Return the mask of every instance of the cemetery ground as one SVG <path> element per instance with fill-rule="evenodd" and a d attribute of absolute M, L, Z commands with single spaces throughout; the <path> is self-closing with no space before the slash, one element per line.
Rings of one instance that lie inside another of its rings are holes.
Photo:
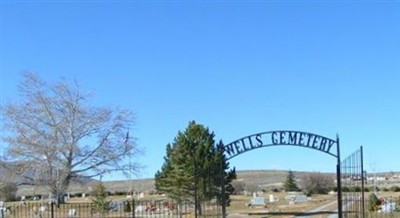
<path fill-rule="evenodd" d="M 238 180 L 252 187 L 256 184 L 262 191 L 258 191 L 258 196 L 264 198 L 266 205 L 250 207 L 249 204 L 254 196 L 250 193 L 231 196 L 231 206 L 227 208 L 228 218 L 241 218 L 245 217 L 262 218 L 287 218 L 301 215 L 305 215 L 316 218 L 333 218 L 337 210 L 337 198 L 336 194 L 319 195 L 313 195 L 305 202 L 300 202 L 290 203 L 286 196 L 289 194 L 281 190 L 282 184 L 286 177 L 288 171 L 246 171 L 238 173 Z M 132 188 L 135 190 L 142 190 L 143 196 L 138 192 L 134 198 L 136 203 L 135 208 L 140 205 L 152 201 L 159 202 L 157 207 L 161 208 L 162 202 L 169 200 L 165 196 L 154 194 L 154 180 L 150 179 L 143 180 L 125 181 L 115 181 L 103 182 L 112 195 L 106 200 L 124 202 L 133 200 L 127 197 L 125 190 Z M 78 210 L 82 213 L 91 214 L 91 196 L 84 196 L 78 193 L 90 193 L 90 183 L 71 184 L 71 197 L 66 204 L 62 205 L 55 212 L 55 218 L 67 217 L 68 213 L 71 208 Z M 33 200 L 33 193 L 46 193 L 44 187 L 20 186 L 17 192 L 18 196 L 31 196 L 25 203 L 37 204 L 36 208 L 28 208 L 27 212 L 21 212 L 11 211 L 12 215 L 5 218 L 32 218 L 35 210 L 40 210 L 39 204 L 46 204 L 48 198 Z M 400 198 L 400 192 L 391 191 L 389 187 L 396 186 L 400 186 L 400 179 L 389 180 L 375 183 L 380 187 L 376 191 L 379 198 Z M 177 217 L 168 214 L 146 213 L 136 213 L 136 217 Z M 187 212 L 183 218 L 189 218 L 194 217 L 193 209 L 193 204 L 188 204 Z M 24 207 L 21 201 L 7 202 L 5 205 L 20 208 Z M 111 213 L 108 217 L 132 217 L 131 213 L 114 213 L 115 216 Z M 370 190 L 365 195 L 367 205 L 369 195 L 374 192 L 370 187 L 374 184 L 369 182 L 365 185 Z M 386 215 L 368 216 L 369 217 L 400 217 L 399 213 Z M 272 194 L 275 202 L 269 202 Z M 42 216 L 42 218 L 47 218 L 51 216 Z M 99 181 L 91 181 L 95 183 Z"/>
<path fill-rule="evenodd" d="M 282 192 L 266 192 L 258 195 L 264 197 L 266 205 L 253 207 L 248 205 L 253 196 L 249 195 L 235 195 L 231 196 L 231 206 L 227 208 L 228 218 L 242 218 L 246 217 L 261 218 L 286 218 L 304 215 L 317 218 L 327 218 L 336 213 L 337 208 L 336 201 L 336 194 L 316 195 L 311 196 L 306 202 L 298 202 L 290 203 L 287 197 L 288 193 Z M 74 197 L 69 199 L 67 203 L 59 207 L 54 213 L 55 217 L 68 217 L 68 214 L 72 208 L 80 211 L 80 214 L 89 214 L 84 217 L 93 217 L 90 205 L 91 197 Z M 29 211 L 22 210 L 14 212 L 11 217 L 25 218 L 48 217 L 43 211 L 43 216 L 36 216 L 34 212 L 39 210 L 39 206 L 42 200 L 25 202 L 31 205 L 38 205 L 29 207 Z M 148 195 L 136 201 L 136 208 L 144 202 L 163 202 L 168 200 L 165 196 L 159 195 Z M 154 212 L 156 213 L 137 213 L 137 217 L 177 217 L 168 213 Z M 378 192 L 379 196 L 396 198 L 400 197 L 400 192 Z M 108 200 L 116 202 L 130 201 L 126 196 L 109 196 Z M 132 217 L 130 213 L 114 213 L 110 212 L 106 217 Z M 8 202 L 6 204 L 15 208 L 22 208 L 25 206 L 20 202 Z M 188 218 L 194 217 L 192 206 L 183 217 Z M 275 202 L 268 202 L 272 195 Z M 156 207 L 161 207 L 162 204 L 157 204 Z M 366 199 L 370 193 L 366 192 Z M 399 214 L 388 217 L 395 217 Z"/>
<path fill-rule="evenodd" d="M 296 202 L 293 204 L 289 204 L 289 202 L 285 197 L 288 193 L 272 193 L 263 193 L 261 197 L 265 198 L 266 206 L 249 206 L 248 204 L 254 196 L 236 195 L 231 196 L 231 206 L 227 208 L 228 217 L 279 217 L 283 218 L 288 217 L 292 217 L 296 215 L 302 214 L 302 211 L 309 211 L 315 208 L 332 202 L 336 202 L 336 195 L 317 195 L 313 196 L 306 202 Z M 69 199 L 67 203 L 61 206 L 56 210 L 54 217 L 66 217 L 71 209 L 79 210 L 81 214 L 92 214 L 91 207 L 87 204 L 91 202 L 91 197 L 74 197 Z M 42 201 L 40 200 L 32 201 L 34 200 L 26 202 L 25 204 L 18 202 L 8 202 L 7 205 L 13 208 L 22 208 L 30 206 L 28 211 L 24 210 L 14 211 L 14 217 L 23 218 L 29 218 L 34 217 L 35 211 L 39 211 L 35 214 L 40 214 L 40 207 Z M 161 202 L 169 200 L 165 196 L 159 195 L 148 195 L 136 201 L 136 207 L 143 204 L 139 202 L 151 202 L 149 201 Z M 125 197 L 127 196 L 111 196 L 107 200 L 118 202 L 130 200 Z M 189 218 L 194 217 L 193 208 L 188 210 L 191 212 L 183 216 Z M 111 212 L 107 217 L 120 217 L 122 213 L 117 213 L 113 216 Z M 157 217 L 157 213 L 152 214 L 148 213 L 148 217 Z M 268 202 L 271 194 L 273 197 L 275 202 Z M 129 217 L 130 213 L 125 213 L 122 217 Z M 164 214 L 161 216 L 159 212 L 159 216 L 164 218 Z M 156 207 L 161 206 L 159 203 Z M 328 215 L 330 213 L 323 212 Z M 44 214 L 42 217 L 47 217 Z"/>

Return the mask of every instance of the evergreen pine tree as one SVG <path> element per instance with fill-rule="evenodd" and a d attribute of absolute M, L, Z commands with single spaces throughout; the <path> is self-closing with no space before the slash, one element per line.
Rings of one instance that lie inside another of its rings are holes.
<path fill-rule="evenodd" d="M 99 182 L 95 187 L 93 193 L 92 203 L 94 204 L 93 212 L 97 213 L 102 215 L 108 212 L 110 203 L 111 202 L 106 200 L 108 193 L 107 195 L 106 189 L 103 183 L 101 182 Z"/>
<path fill-rule="evenodd" d="M 222 178 L 221 175 L 225 176 L 225 204 L 229 204 L 229 194 L 233 192 L 230 184 L 236 176 L 235 171 L 224 172 L 229 169 L 229 165 L 225 157 L 218 148 L 224 145 L 221 142 L 216 146 L 214 139 L 215 135 L 202 125 L 196 123 L 192 120 L 184 132 L 178 132 L 173 143 L 166 145 L 166 155 L 164 158 L 164 163 L 160 171 L 155 174 L 155 186 L 157 191 L 167 194 L 172 199 L 177 201 L 178 205 L 183 201 L 188 200 L 196 203 L 197 213 L 201 215 L 201 202 L 209 201 L 214 198 L 220 199 L 220 190 Z"/>
<path fill-rule="evenodd" d="M 299 189 L 296 183 L 294 173 L 290 170 L 289 169 L 288 174 L 286 180 L 284 183 L 284 188 L 286 192 L 295 191 L 299 191 Z"/>

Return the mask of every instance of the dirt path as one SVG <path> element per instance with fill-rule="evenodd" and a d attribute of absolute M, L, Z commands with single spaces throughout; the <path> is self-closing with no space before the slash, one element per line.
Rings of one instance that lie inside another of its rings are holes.
<path fill-rule="evenodd" d="M 295 217 L 308 218 L 312 218 L 310 217 L 319 218 L 324 218 L 328 217 L 331 218 L 335 218 L 337 217 L 336 210 L 337 204 L 336 200 L 318 207 L 306 212 L 302 215 L 297 216 Z"/>

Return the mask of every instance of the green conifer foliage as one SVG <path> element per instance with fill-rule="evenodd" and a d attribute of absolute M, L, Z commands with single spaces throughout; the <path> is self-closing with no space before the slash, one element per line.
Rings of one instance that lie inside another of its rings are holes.
<path fill-rule="evenodd" d="M 106 199 L 108 195 L 108 194 L 104 185 L 102 182 L 99 182 L 95 187 L 93 193 L 92 204 L 93 202 L 94 206 L 92 209 L 93 211 L 91 212 L 99 215 L 103 215 L 109 211 L 109 209 L 110 201 L 107 201 Z"/>
<path fill-rule="evenodd" d="M 284 184 L 284 188 L 286 192 L 295 191 L 299 191 L 299 189 L 296 183 L 294 173 L 290 170 L 289 170 L 286 180 Z"/>
<path fill-rule="evenodd" d="M 172 143 L 166 146 L 166 155 L 164 158 L 164 163 L 160 171 L 155 174 L 155 186 L 158 191 L 166 194 L 178 203 L 188 200 L 197 203 L 198 214 L 201 214 L 201 203 L 215 199 L 221 204 L 221 196 L 222 176 L 224 176 L 225 190 L 225 205 L 229 205 L 229 196 L 233 191 L 231 183 L 234 178 L 236 178 L 235 170 L 225 171 L 229 170 L 229 165 L 224 155 L 220 152 L 223 145 L 220 141 L 217 145 L 214 140 L 215 134 L 205 127 L 191 120 L 184 132 L 179 132 Z"/>

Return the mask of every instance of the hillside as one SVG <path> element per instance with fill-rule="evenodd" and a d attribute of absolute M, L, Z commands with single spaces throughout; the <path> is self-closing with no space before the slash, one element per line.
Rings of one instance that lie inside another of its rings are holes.
<path fill-rule="evenodd" d="M 282 187 L 282 184 L 286 179 L 288 171 L 282 170 L 248 170 L 244 171 L 237 171 L 237 180 L 251 186 L 256 186 L 260 189 L 269 189 Z M 130 180 L 114 181 L 104 181 L 107 191 L 112 193 L 119 192 L 128 192 L 132 189 L 136 192 L 144 192 L 148 193 L 154 191 L 154 179 L 140 179 L 129 181 Z M 91 193 L 91 188 L 99 181 L 87 179 L 87 180 L 73 181 L 68 190 L 71 194 L 84 193 Z M 17 194 L 19 196 L 24 195 L 45 194 L 49 193 L 45 187 L 23 185 L 19 187 Z M 381 187 L 391 185 L 400 185 L 400 173 L 391 172 L 389 173 L 377 173 L 375 176 L 379 177 L 399 175 L 399 179 L 395 181 L 379 181 L 376 185 Z M 312 172 L 306 172 L 294 171 L 296 179 L 299 180 L 302 176 Z M 335 173 L 322 173 L 330 176 L 334 179 L 336 175 Z M 373 185 L 367 182 L 367 186 Z M 368 179 L 371 179 L 370 174 Z"/>
<path fill-rule="evenodd" d="M 237 171 L 237 180 L 242 182 L 248 185 L 255 185 L 261 187 L 259 188 L 277 187 L 281 186 L 281 183 L 285 181 L 287 175 L 287 171 L 279 170 L 247 170 L 245 171 Z M 107 191 L 114 193 L 117 192 L 127 192 L 132 189 L 139 192 L 150 192 L 154 191 L 154 179 L 141 179 L 129 181 L 130 180 L 114 181 L 103 181 L 106 187 Z M 87 180 L 87 182 L 72 182 L 68 191 L 73 194 L 76 193 L 83 193 L 81 192 L 89 193 L 93 185 L 99 181 L 95 180 Z M 25 195 L 44 194 L 47 192 L 45 187 L 37 187 L 24 185 L 19 187 L 17 195 Z M 307 172 L 294 172 L 296 177 L 299 178 Z"/>

